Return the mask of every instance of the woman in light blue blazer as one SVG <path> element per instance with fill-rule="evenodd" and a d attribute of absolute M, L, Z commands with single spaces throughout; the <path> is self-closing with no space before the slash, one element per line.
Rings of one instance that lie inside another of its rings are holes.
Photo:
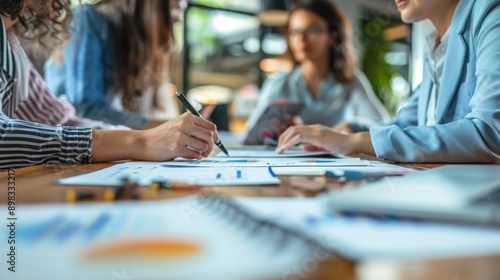
<path fill-rule="evenodd" d="M 334 129 L 318 125 L 291 127 L 279 138 L 278 154 L 300 142 L 307 142 L 304 148 L 310 150 L 325 149 L 344 154 L 365 153 L 375 155 L 380 158 L 401 162 L 498 162 L 500 158 L 500 0 L 395 0 L 404 22 L 413 22 L 430 19 L 436 29 L 436 34 L 430 37 L 430 46 L 426 56 L 423 82 L 391 123 L 385 126 L 370 127 L 368 131 L 348 133 L 341 133 Z"/>

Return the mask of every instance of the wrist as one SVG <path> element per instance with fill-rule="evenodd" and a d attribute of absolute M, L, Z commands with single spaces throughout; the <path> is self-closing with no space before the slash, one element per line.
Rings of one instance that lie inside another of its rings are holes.
<path fill-rule="evenodd" d="M 356 133 L 350 134 L 350 139 L 351 146 L 350 144 L 351 149 L 350 154 L 358 153 L 362 153 L 371 155 L 375 155 L 374 149 L 371 140 L 370 133 L 368 132 L 360 132 Z"/>
<path fill-rule="evenodd" d="M 130 132 L 127 136 L 125 141 L 127 149 L 127 155 L 130 159 L 137 160 L 142 160 L 144 156 L 147 139 L 145 135 L 144 131 L 135 130 Z"/>
<path fill-rule="evenodd" d="M 91 155 L 95 163 L 96 162 L 105 162 L 117 160 L 132 159 L 137 159 L 138 155 L 141 155 L 143 145 L 141 145 L 141 135 L 137 131 L 129 130 L 124 131 L 114 130 L 93 130 L 92 135 L 92 146 Z"/>

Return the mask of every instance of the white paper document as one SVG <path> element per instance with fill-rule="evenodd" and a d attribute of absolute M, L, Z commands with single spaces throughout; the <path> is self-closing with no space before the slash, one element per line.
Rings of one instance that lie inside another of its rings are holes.
<path fill-rule="evenodd" d="M 294 158 L 237 158 L 233 157 L 229 158 L 215 157 L 212 157 L 200 160 L 192 160 L 176 159 L 176 160 L 163 163 L 163 166 L 192 167 L 267 167 L 271 166 L 276 167 L 303 167 L 346 166 L 368 166 L 370 162 L 354 158 L 310 158 L 308 157 Z"/>
<path fill-rule="evenodd" d="M 115 186 L 122 185 L 122 178 L 128 178 L 144 186 L 149 186 L 151 183 L 159 181 L 168 181 L 181 182 L 203 186 L 231 186 L 254 185 L 268 185 L 279 184 L 280 180 L 271 174 L 268 167 L 252 167 L 252 168 L 232 166 L 226 167 L 215 167 L 197 168 L 164 166 L 165 163 L 151 162 L 128 162 L 119 164 L 97 171 L 85 174 L 75 176 L 59 180 L 58 183 L 66 185 L 96 185 Z"/>
<path fill-rule="evenodd" d="M 364 174 L 384 174 L 388 176 L 410 174 L 416 172 L 415 170 L 399 166 L 373 161 L 362 161 L 365 165 L 339 165 L 322 165 L 295 167 L 297 166 L 272 166 L 271 169 L 275 176 L 324 176 L 325 172 L 330 171 L 334 172 L 341 171 L 353 171 L 360 172 Z"/>
<path fill-rule="evenodd" d="M 283 154 L 276 154 L 275 147 L 263 146 L 242 146 L 235 147 L 233 148 L 229 147 L 228 152 L 231 158 L 233 157 L 240 158 L 266 158 L 293 157 L 314 157 L 323 156 L 330 157 L 343 158 L 343 156 L 334 154 L 330 152 L 326 151 L 310 151 L 312 152 L 302 150 L 302 148 L 298 147 L 294 147 L 285 151 Z M 228 157 L 223 152 L 217 153 L 217 157 Z"/>
<path fill-rule="evenodd" d="M 255 226 L 252 221 L 236 219 L 234 211 L 230 215 L 197 197 L 189 197 L 181 199 L 150 202 L 99 203 L 70 205 L 24 206 L 16 208 L 18 219 L 15 249 L 18 265 L 14 274 L 7 270 L 8 263 L 4 260 L 0 264 L 0 279 L 20 280 L 29 279 L 73 280 L 104 279 L 216 279 L 280 279 L 288 270 L 301 264 L 310 253 L 311 249 L 298 242 L 289 242 L 284 246 L 280 243 L 281 235 L 273 234 L 268 231 L 254 231 Z M 0 239 L 7 240 L 8 228 L 4 226 L 0 229 Z M 0 254 L 7 260 L 8 246 L 0 246 Z M 5 222 L 7 210 L 0 216 Z"/>
<path fill-rule="evenodd" d="M 277 222 L 286 227 L 297 229 L 303 233 L 314 238 L 327 247 L 345 256 L 355 259 L 372 259 L 383 258 L 392 259 L 439 258 L 495 254 L 500 254 L 500 229 L 444 224 L 412 220 L 403 220 L 392 217 L 340 214 L 330 211 L 323 198 L 239 198 L 235 200 L 251 214 Z"/>

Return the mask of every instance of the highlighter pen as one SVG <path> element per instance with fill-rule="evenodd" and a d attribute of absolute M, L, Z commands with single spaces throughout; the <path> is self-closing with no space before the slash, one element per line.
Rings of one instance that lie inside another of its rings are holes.
<path fill-rule="evenodd" d="M 202 118 L 203 118 L 199 112 L 192 106 L 185 96 L 181 91 L 177 91 L 176 94 L 176 95 L 178 98 L 186 108 L 189 111 L 194 115 L 199 117 Z M 221 151 L 229 157 L 229 154 L 227 150 L 224 146 L 221 139 L 219 137 L 219 141 L 214 143 L 216 144 L 214 145 L 218 146 Z"/>
<path fill-rule="evenodd" d="M 122 196 L 124 192 L 124 188 L 123 186 L 119 186 L 117 187 L 113 187 L 106 189 L 105 193 L 104 194 L 104 200 L 109 202 L 114 201 L 122 197 Z"/>
<path fill-rule="evenodd" d="M 66 192 L 66 201 L 72 203 L 84 200 L 90 200 L 94 198 L 94 193 L 90 192 L 88 192 L 76 191 L 72 189 L 68 189 Z"/>

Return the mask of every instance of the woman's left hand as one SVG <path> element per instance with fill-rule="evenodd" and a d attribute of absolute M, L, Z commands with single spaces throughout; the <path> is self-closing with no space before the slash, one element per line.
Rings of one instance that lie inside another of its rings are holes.
<path fill-rule="evenodd" d="M 360 152 L 370 154 L 374 154 L 374 152 L 369 133 L 367 132 L 353 134 L 343 133 L 322 125 L 300 125 L 288 128 L 280 137 L 278 143 L 277 153 L 281 154 L 286 150 L 301 142 L 305 143 L 304 148 L 305 150 L 312 151 L 325 150 L 344 155 L 349 155 Z"/>

